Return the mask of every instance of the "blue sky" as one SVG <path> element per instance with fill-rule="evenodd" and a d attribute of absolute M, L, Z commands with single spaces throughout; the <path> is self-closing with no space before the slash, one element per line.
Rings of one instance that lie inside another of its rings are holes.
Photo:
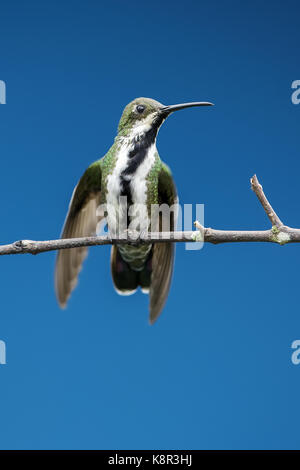
<path fill-rule="evenodd" d="M 300 228 L 299 201 L 300 146 L 299 133 L 300 106 L 291 104 L 291 83 L 299 78 L 299 6 L 298 2 L 220 1 L 110 2 L 90 1 L 1 1 L 0 77 L 7 85 L 7 105 L 0 105 L 1 167 L 0 178 L 1 244 L 20 239 L 47 239 L 58 238 L 74 185 L 90 162 L 104 155 L 112 143 L 123 107 L 136 96 L 147 96 L 168 104 L 208 99 L 215 103 L 214 109 L 197 108 L 176 113 L 167 120 L 158 137 L 159 153 L 172 169 L 182 203 L 205 203 L 205 225 L 225 229 L 269 229 L 267 217 L 250 189 L 249 178 L 256 172 L 278 214 L 286 224 Z M 299 273 L 300 253 L 298 245 L 229 244 L 220 246 L 206 245 L 202 251 L 185 251 L 183 244 L 177 247 L 175 271 L 169 299 L 161 318 L 152 328 L 148 324 L 147 297 L 139 294 L 123 299 L 114 292 L 110 278 L 108 246 L 91 249 L 77 288 L 66 311 L 58 309 L 53 288 L 54 254 L 1 257 L 1 275 L 0 338 L 7 346 L 7 365 L 0 365 L 0 449 L 92 449 L 208 449 L 299 448 L 299 405 L 300 367 L 291 363 L 291 343 L 300 337 Z"/>

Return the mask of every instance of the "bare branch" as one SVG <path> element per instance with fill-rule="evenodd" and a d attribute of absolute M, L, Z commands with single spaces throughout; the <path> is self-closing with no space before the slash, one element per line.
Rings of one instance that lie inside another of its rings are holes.
<path fill-rule="evenodd" d="M 22 240 L 6 245 L 0 246 L 0 255 L 21 254 L 29 253 L 34 254 L 56 250 L 95 246 L 100 245 L 124 244 L 128 243 L 133 244 L 143 244 L 167 242 L 197 242 L 202 241 L 215 244 L 224 243 L 247 242 L 270 242 L 282 245 L 289 243 L 296 243 L 300 242 L 300 229 L 291 228 L 283 224 L 273 209 L 265 195 L 255 174 L 251 179 L 251 186 L 258 198 L 272 224 L 272 228 L 268 230 L 258 231 L 235 231 L 219 230 L 203 227 L 197 220 L 195 224 L 197 231 L 145 233 L 141 234 L 134 231 L 128 231 L 122 236 L 118 238 L 112 238 L 109 236 L 99 236 L 79 238 L 65 239 L 42 241 Z"/>
<path fill-rule="evenodd" d="M 258 180 L 256 175 L 254 175 L 250 180 L 252 190 L 253 190 L 261 203 L 272 225 L 279 228 L 279 227 L 283 226 L 283 224 L 272 207 L 264 193 L 263 189 L 261 185 Z"/>

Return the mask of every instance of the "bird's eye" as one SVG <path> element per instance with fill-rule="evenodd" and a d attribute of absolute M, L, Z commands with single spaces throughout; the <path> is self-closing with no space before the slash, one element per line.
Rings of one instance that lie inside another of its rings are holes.
<path fill-rule="evenodd" d="M 140 114 L 142 114 L 144 112 L 145 108 L 145 106 L 143 105 L 139 105 L 136 107 L 136 111 Z"/>

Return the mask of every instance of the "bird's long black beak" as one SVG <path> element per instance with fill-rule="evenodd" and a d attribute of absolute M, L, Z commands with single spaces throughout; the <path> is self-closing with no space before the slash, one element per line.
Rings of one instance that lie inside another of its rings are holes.
<path fill-rule="evenodd" d="M 161 109 L 162 114 L 166 116 L 176 111 L 191 107 L 206 106 L 213 106 L 213 103 L 209 102 L 192 102 L 188 103 L 185 103 L 173 105 L 165 106 L 164 105 Z"/>

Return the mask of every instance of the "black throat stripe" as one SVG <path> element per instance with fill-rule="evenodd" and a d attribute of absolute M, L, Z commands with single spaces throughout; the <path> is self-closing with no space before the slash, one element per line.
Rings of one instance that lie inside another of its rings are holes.
<path fill-rule="evenodd" d="M 144 160 L 147 154 L 148 150 L 155 141 L 157 133 L 157 129 L 151 128 L 150 130 L 139 137 L 139 140 L 136 140 L 133 145 L 133 149 L 128 153 L 129 160 L 126 169 L 122 172 L 121 176 L 132 175 L 135 173 Z"/>
<path fill-rule="evenodd" d="M 133 147 L 128 156 L 129 158 L 127 167 L 123 171 L 120 176 L 121 191 L 119 195 L 127 197 L 127 202 L 128 208 L 132 203 L 132 197 L 130 185 L 130 176 L 135 174 L 135 173 L 144 160 L 150 147 L 154 144 L 157 134 L 159 128 L 162 123 L 163 119 L 159 117 L 153 124 L 150 130 L 140 136 L 140 138 L 134 142 Z"/>

